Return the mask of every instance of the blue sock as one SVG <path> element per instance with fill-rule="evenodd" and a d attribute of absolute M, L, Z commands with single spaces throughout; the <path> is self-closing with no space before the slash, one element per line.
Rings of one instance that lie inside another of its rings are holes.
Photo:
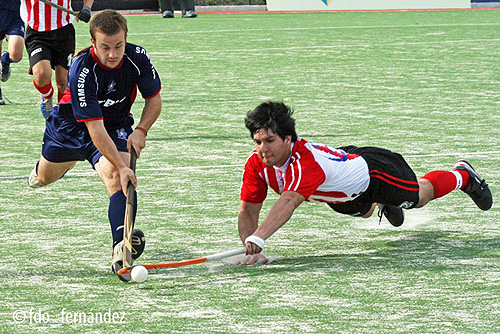
<path fill-rule="evenodd" d="M 109 205 L 108 216 L 110 222 L 113 239 L 113 246 L 123 240 L 123 226 L 125 214 L 126 202 L 126 197 L 121 189 L 111 196 Z M 137 193 L 135 193 L 133 220 L 135 221 L 136 214 L 137 210 Z"/>
<path fill-rule="evenodd" d="M 4 63 L 9 64 L 13 62 L 15 62 L 10 58 L 10 54 L 7 52 L 3 53 L 3 54 L 1 58 L 1 62 Z"/>

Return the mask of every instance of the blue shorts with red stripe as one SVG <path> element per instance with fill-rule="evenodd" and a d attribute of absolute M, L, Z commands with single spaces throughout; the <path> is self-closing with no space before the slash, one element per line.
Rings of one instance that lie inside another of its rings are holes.
<path fill-rule="evenodd" d="M 362 147 L 349 146 L 340 148 L 349 153 L 358 154 L 364 158 L 368 165 L 370 176 L 370 183 L 368 189 L 354 200 L 337 204 L 329 203 L 329 206 L 336 211 L 341 213 L 362 216 L 369 211 L 373 203 L 377 203 L 400 207 L 407 209 L 413 208 L 418 204 L 419 198 L 419 185 L 415 174 L 411 168 L 400 154 L 382 148 L 374 147 Z"/>
<path fill-rule="evenodd" d="M 4 10 L 0 10 L 0 40 L 4 39 L 6 35 L 16 35 L 24 37 L 25 33 L 25 29 L 24 24 L 20 16 L 19 11 Z"/>
<path fill-rule="evenodd" d="M 43 140 L 42 152 L 42 156 L 49 161 L 54 162 L 82 161 L 86 160 L 90 162 L 93 168 L 102 156 L 102 155 L 92 142 L 89 132 L 84 124 L 76 124 L 63 116 L 59 112 L 59 105 L 55 105 L 46 122 L 46 127 Z M 134 120 L 130 118 L 131 121 L 123 124 L 106 127 L 109 135 L 117 147 L 118 151 L 124 152 L 128 152 L 127 145 L 128 136 L 133 132 L 132 125 Z"/>

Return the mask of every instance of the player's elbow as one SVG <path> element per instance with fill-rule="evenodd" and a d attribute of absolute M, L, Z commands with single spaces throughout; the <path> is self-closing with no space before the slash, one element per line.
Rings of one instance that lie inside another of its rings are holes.
<path fill-rule="evenodd" d="M 296 192 L 292 191 L 286 191 L 281 194 L 280 198 L 284 206 L 285 205 L 286 206 L 294 209 L 298 207 L 301 203 L 305 201 L 305 197 L 302 195 Z"/>

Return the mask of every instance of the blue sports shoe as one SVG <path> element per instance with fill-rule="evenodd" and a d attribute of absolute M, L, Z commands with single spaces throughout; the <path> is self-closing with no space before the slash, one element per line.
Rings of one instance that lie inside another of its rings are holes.
<path fill-rule="evenodd" d="M 40 101 L 39 104 L 40 109 L 41 113 L 46 120 L 49 116 L 52 110 L 53 106 L 53 99 L 52 97 L 48 98 L 46 98 L 42 96 Z"/>

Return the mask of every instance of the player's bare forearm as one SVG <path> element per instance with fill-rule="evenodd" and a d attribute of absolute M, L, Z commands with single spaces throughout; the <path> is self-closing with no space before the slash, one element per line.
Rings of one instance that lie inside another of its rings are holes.
<path fill-rule="evenodd" d="M 302 195 L 296 192 L 291 191 L 287 191 L 282 193 L 278 200 L 275 203 L 270 210 L 266 218 L 253 234 L 254 235 L 261 238 L 265 240 L 273 234 L 288 221 L 291 217 L 294 211 L 305 199 Z"/>
<path fill-rule="evenodd" d="M 94 2 L 94 0 L 84 0 L 84 6 L 91 8 L 92 8 L 92 6 Z"/>
<path fill-rule="evenodd" d="M 241 201 L 240 206 L 238 217 L 238 228 L 240 236 L 241 241 L 244 242 L 246 238 L 254 233 L 258 227 L 258 220 L 260 211 L 262 207 L 262 203 L 253 203 Z"/>
<path fill-rule="evenodd" d="M 162 104 L 160 93 L 154 97 L 145 100 L 145 104 L 140 121 L 138 125 L 148 131 L 152 126 L 158 118 L 161 112 Z"/>
<path fill-rule="evenodd" d="M 146 137 L 147 133 L 152 126 L 158 118 L 161 112 L 162 102 L 159 94 L 151 99 L 146 99 L 141 118 L 139 123 L 136 127 L 136 131 L 133 132 L 129 137 L 128 141 L 127 146 L 130 152 L 131 146 L 133 146 L 137 153 L 138 157 L 140 156 L 140 152 L 146 145 Z"/>
<path fill-rule="evenodd" d="M 89 121 L 84 124 L 86 124 L 93 142 L 96 147 L 102 154 L 116 169 L 120 175 L 120 183 L 125 194 L 128 183 L 130 180 L 136 188 L 137 184 L 137 181 L 134 173 L 123 159 L 117 149 L 115 144 L 106 131 L 103 120 L 95 120 L 93 121 Z"/>

